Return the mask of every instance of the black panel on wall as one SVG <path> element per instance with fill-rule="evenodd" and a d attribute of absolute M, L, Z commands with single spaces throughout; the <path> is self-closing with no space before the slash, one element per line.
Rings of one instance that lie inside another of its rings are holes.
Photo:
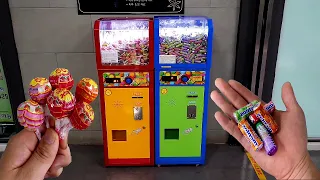
<path fill-rule="evenodd" d="M 19 62 L 17 50 L 15 42 L 12 24 L 10 10 L 8 0 L 1 0 L 0 3 L 0 54 L 4 70 L 5 77 L 6 77 L 9 94 L 10 99 L 13 113 L 14 120 L 17 121 L 16 112 L 17 108 L 21 102 L 25 101 L 22 79 L 21 75 Z M 15 123 L 16 127 L 15 131 L 21 130 L 19 123 Z"/>
<path fill-rule="evenodd" d="M 271 26 L 269 43 L 268 46 L 268 50 L 266 63 L 265 72 L 269 72 L 265 74 L 263 83 L 262 100 L 266 101 L 267 102 L 271 101 L 272 97 L 273 88 L 275 75 L 276 66 L 278 53 L 279 44 L 281 31 L 283 16 L 284 8 L 285 4 L 285 0 L 275 0 L 274 3 L 272 18 L 272 22 Z"/>
<path fill-rule="evenodd" d="M 237 38 L 236 57 L 235 68 L 234 79 L 241 83 L 246 87 L 250 89 L 251 85 L 254 60 L 256 37 L 257 26 L 259 10 L 259 5 L 260 5 L 259 1 L 245 0 L 241 0 L 240 9 L 238 32 Z M 228 144 L 233 145 L 239 145 L 238 141 L 231 136 L 229 136 L 228 140 Z"/>

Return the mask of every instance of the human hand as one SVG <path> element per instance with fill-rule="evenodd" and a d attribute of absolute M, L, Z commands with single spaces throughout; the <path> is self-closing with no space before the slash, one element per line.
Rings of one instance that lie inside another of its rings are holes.
<path fill-rule="evenodd" d="M 15 136 L 11 138 L 3 155 L 0 161 L 0 179 L 13 180 L 41 180 L 45 178 L 54 177 L 58 177 L 62 172 L 64 167 L 68 166 L 71 162 L 71 157 L 70 150 L 67 144 L 67 141 L 65 140 L 59 142 L 59 138 L 57 133 L 52 129 L 50 128 L 46 130 L 44 135 L 39 143 L 35 133 L 27 130 L 23 130 Z"/>
<path fill-rule="evenodd" d="M 242 107 L 255 100 L 259 100 L 259 98 L 237 81 L 231 80 L 228 83 L 219 78 L 215 82 L 216 86 L 226 98 L 228 101 L 224 99 L 222 95 L 217 91 L 213 91 L 211 94 L 211 98 L 224 113 L 219 111 L 215 113 L 215 118 L 224 129 L 239 141 L 244 148 L 250 153 L 261 168 L 278 179 L 306 179 L 319 178 L 319 172 L 311 160 L 307 148 L 307 137 L 306 122 L 303 110 L 301 108 L 296 100 L 292 87 L 290 83 L 285 83 L 282 88 L 282 99 L 286 107 L 286 111 L 282 111 L 276 110 L 273 116 L 280 128 L 278 132 L 273 137 L 278 149 L 277 153 L 273 156 L 268 156 L 264 150 L 258 151 L 254 151 L 239 129 L 233 116 L 233 112 Z"/>

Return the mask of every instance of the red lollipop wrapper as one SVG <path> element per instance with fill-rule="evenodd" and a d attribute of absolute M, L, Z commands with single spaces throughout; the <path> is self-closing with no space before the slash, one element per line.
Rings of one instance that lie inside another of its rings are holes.
<path fill-rule="evenodd" d="M 72 113 L 69 118 L 65 118 L 59 119 L 56 120 L 56 131 L 58 132 L 60 139 L 64 139 L 71 129 L 74 128 L 78 130 L 82 130 L 86 129 L 90 126 L 94 119 L 94 111 L 93 109 L 88 103 L 84 102 L 78 102 L 75 106 L 74 110 Z"/>
<path fill-rule="evenodd" d="M 97 83 L 93 80 L 89 78 L 84 78 L 80 80 L 80 81 L 77 85 L 75 94 L 77 101 L 83 101 L 87 103 L 90 103 L 94 101 L 98 95 L 98 87 Z"/>
<path fill-rule="evenodd" d="M 45 118 L 45 114 L 44 110 L 42 106 L 36 102 L 32 100 L 27 100 L 19 105 L 17 109 L 17 117 L 20 124 L 26 129 L 32 131 L 34 131 L 37 136 L 38 139 L 41 140 L 41 137 L 40 128 L 43 123 Z"/>
<path fill-rule="evenodd" d="M 46 102 L 47 97 L 51 94 L 52 90 L 51 84 L 50 84 L 48 79 L 40 77 L 38 77 L 33 79 L 32 79 L 29 85 L 29 94 L 32 100 L 36 101 L 37 102 L 41 105 L 44 105 Z"/>
<path fill-rule="evenodd" d="M 49 77 L 49 81 L 52 86 L 53 89 L 60 88 L 64 88 L 69 90 L 73 87 L 74 83 L 74 81 L 68 69 L 62 68 L 57 68 L 51 73 Z"/>
<path fill-rule="evenodd" d="M 76 102 L 76 100 L 72 93 L 69 90 L 65 89 L 57 88 L 59 89 L 56 89 L 51 93 L 47 99 L 47 103 L 49 111 L 50 111 L 51 115 L 58 119 L 60 119 L 69 116 L 73 110 Z"/>

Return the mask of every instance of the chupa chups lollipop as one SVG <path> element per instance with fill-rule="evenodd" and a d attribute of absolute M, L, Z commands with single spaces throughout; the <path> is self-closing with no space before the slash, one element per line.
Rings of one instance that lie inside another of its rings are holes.
<path fill-rule="evenodd" d="M 80 80 L 80 81 L 77 85 L 75 94 L 77 101 L 81 101 L 85 102 L 90 103 L 94 101 L 98 95 L 98 86 L 96 82 L 89 78 L 84 78 Z"/>
<path fill-rule="evenodd" d="M 94 119 L 94 111 L 93 109 L 88 103 L 84 102 L 78 102 L 75 106 L 74 110 L 69 118 L 64 118 L 63 121 L 65 122 L 61 122 L 58 124 L 56 124 L 56 131 L 57 129 L 59 133 L 59 137 L 62 139 L 64 139 L 68 133 L 72 128 L 74 128 L 78 130 L 82 130 L 86 129 L 90 126 Z"/>
<path fill-rule="evenodd" d="M 25 128 L 31 131 L 34 131 L 40 141 L 41 138 L 40 127 L 43 124 L 45 116 L 44 110 L 42 106 L 36 102 L 32 100 L 27 100 L 19 105 L 17 109 L 17 115 L 19 123 Z"/>
<path fill-rule="evenodd" d="M 56 89 L 51 93 L 47 99 L 47 104 L 50 112 L 55 118 L 60 119 L 69 116 L 73 110 L 75 105 L 76 100 L 72 93 L 69 90 L 65 89 L 57 88 L 59 89 Z"/>
<path fill-rule="evenodd" d="M 35 77 L 37 78 L 32 79 L 29 86 L 29 94 L 32 100 L 36 101 L 37 102 L 41 105 L 44 105 L 46 102 L 47 97 L 49 96 L 52 91 L 52 88 L 50 83 L 49 83 L 48 79 L 40 77 Z"/>
<path fill-rule="evenodd" d="M 73 87 L 74 83 L 74 81 L 68 69 L 62 68 L 57 68 L 50 74 L 49 79 L 49 81 L 54 89 L 59 88 L 65 88 L 69 90 Z"/>

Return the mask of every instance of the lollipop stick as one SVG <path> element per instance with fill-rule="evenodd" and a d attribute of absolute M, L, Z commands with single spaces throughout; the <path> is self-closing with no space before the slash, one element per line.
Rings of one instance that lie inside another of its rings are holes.
<path fill-rule="evenodd" d="M 41 134 L 39 129 L 38 128 L 35 132 L 36 135 L 39 141 L 41 140 Z"/>
<path fill-rule="evenodd" d="M 60 139 L 64 139 L 69 132 L 73 127 L 71 124 L 70 119 L 67 117 L 63 117 L 65 118 L 57 119 L 56 118 L 55 125 L 55 129 L 58 134 L 60 138 Z"/>
<path fill-rule="evenodd" d="M 69 133 L 72 128 L 73 130 L 73 126 L 70 124 L 72 123 L 68 124 L 62 127 L 60 131 L 59 136 L 61 140 L 64 140 Z"/>

